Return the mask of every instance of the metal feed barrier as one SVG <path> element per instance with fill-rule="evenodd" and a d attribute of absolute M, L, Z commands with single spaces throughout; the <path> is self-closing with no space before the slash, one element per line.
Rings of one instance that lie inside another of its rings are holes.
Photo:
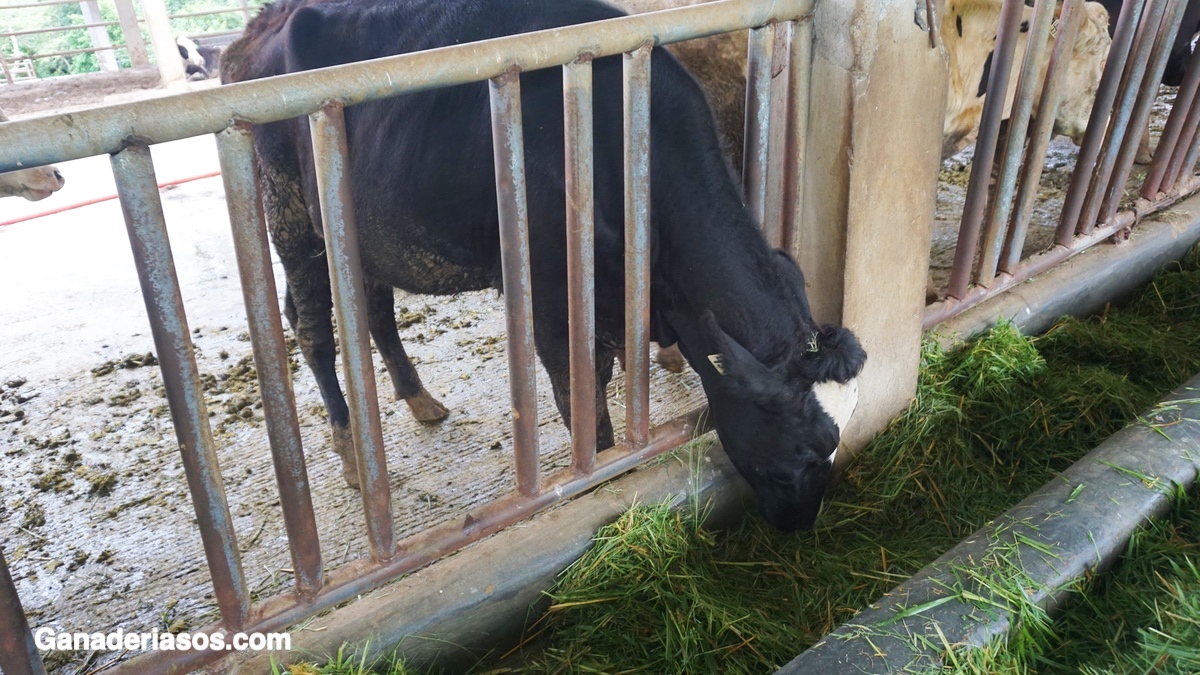
<path fill-rule="evenodd" d="M 812 45 L 811 0 L 727 1 L 495 39 L 231 85 L 212 90 L 0 125 L 0 171 L 109 153 L 221 619 L 203 632 L 274 632 L 348 600 L 616 476 L 648 458 L 685 443 L 701 428 L 701 408 L 651 430 L 648 387 L 649 325 L 650 53 L 654 46 L 751 28 L 745 178 L 750 206 L 776 244 L 789 239 L 799 206 Z M 515 492 L 406 540 L 395 541 L 385 453 L 369 345 L 343 113 L 346 106 L 413 92 L 489 79 L 504 281 L 516 475 Z M 260 603 L 251 601 L 227 504 L 148 145 L 205 134 L 216 134 L 245 306 L 294 573 L 294 588 Z M 253 158 L 251 125 L 291 118 L 309 114 L 319 194 L 371 555 L 326 572 L 318 540 Z M 573 411 L 571 467 L 539 476 L 527 214 L 518 72 L 562 66 L 564 75 L 571 345 Z M 592 58 L 624 54 L 626 281 L 626 435 L 622 444 L 595 454 L 592 163 Z M 9 675 L 44 672 L 13 583 L 0 556 L 0 667 Z M 144 652 L 116 668 L 120 672 L 184 672 L 222 658 L 224 651 Z"/>
<path fill-rule="evenodd" d="M 1023 0 L 1004 0 L 994 55 L 952 269 L 945 299 L 927 307 L 923 325 L 931 327 L 1046 270 L 1104 240 L 1124 241 L 1141 218 L 1165 207 L 1200 188 L 1200 179 L 1192 174 L 1200 152 L 1200 49 L 1192 58 L 1136 201 L 1122 210 L 1142 131 L 1149 120 L 1173 41 L 1181 25 L 1187 0 L 1125 1 L 1115 29 L 1110 49 L 1050 250 L 1021 259 L 1076 34 L 1084 20 L 1084 0 L 1064 0 L 1039 102 L 1037 121 L 1029 127 L 1034 97 L 1038 88 L 1038 68 L 1052 28 L 1056 0 L 1037 0 L 1013 101 L 1007 141 L 1002 153 L 994 188 L 988 185 L 999 143 L 1000 127 L 1018 34 L 1021 30 Z"/>

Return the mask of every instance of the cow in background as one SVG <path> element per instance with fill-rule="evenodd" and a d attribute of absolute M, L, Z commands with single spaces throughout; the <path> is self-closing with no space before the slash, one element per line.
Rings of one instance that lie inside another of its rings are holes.
<path fill-rule="evenodd" d="M 197 81 L 219 76 L 219 71 L 221 50 L 218 48 L 198 45 L 192 40 L 185 36 L 180 36 L 175 39 L 178 50 L 185 69 L 185 73 L 189 81 Z"/>
<path fill-rule="evenodd" d="M 46 198 L 64 186 L 65 180 L 57 168 L 53 166 L 43 166 L 4 173 L 0 173 L 0 197 L 20 196 L 30 201 L 38 201 Z M 0 109 L 0 123 L 9 121 L 6 115 Z"/>

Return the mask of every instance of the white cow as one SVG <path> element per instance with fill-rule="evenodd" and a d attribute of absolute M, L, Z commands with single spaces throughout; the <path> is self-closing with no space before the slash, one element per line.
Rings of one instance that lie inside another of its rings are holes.
<path fill-rule="evenodd" d="M 947 0 L 942 15 L 942 34 L 948 54 L 950 79 L 944 126 L 943 157 L 952 155 L 974 142 L 978 133 L 986 92 L 987 76 L 998 29 L 1002 3 L 998 0 Z M 1061 102 L 1055 119 L 1054 132 L 1068 136 L 1078 145 L 1082 140 L 1111 44 L 1108 28 L 1108 12 L 1099 2 L 1084 2 L 1085 17 L 1073 43 L 1072 56 L 1062 86 Z M 1022 59 L 1028 43 L 1028 28 L 1032 18 L 1032 8 L 1026 6 L 1007 91 L 1004 119 L 1010 116 Z M 1039 82 L 1044 82 L 1052 44 L 1044 50 L 1039 71 Z M 1040 83 L 1034 97 L 1034 116 L 1041 91 Z"/>
<path fill-rule="evenodd" d="M 43 166 L 4 173 L 0 173 L 0 197 L 19 196 L 31 201 L 37 201 L 48 197 L 54 192 L 62 188 L 65 182 L 57 168 L 53 166 Z M 7 116 L 0 109 L 0 122 L 8 122 Z"/>

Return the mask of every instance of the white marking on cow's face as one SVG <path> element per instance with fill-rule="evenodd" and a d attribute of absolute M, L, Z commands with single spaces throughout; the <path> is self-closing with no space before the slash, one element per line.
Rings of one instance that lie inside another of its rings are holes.
<path fill-rule="evenodd" d="M 858 398 L 858 390 L 857 379 L 853 379 L 844 384 L 831 380 L 819 383 L 813 386 L 813 392 L 820 406 L 833 420 L 838 429 L 839 436 L 855 410 Z"/>

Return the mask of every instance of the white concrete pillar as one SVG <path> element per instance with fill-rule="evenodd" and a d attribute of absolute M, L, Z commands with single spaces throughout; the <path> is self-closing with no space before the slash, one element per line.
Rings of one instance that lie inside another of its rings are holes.
<path fill-rule="evenodd" d="M 185 83 L 185 72 L 174 37 L 164 0 L 142 0 L 143 12 L 146 21 L 160 74 L 164 85 L 170 86 Z"/>
<path fill-rule="evenodd" d="M 818 321 L 840 322 L 855 331 L 869 355 L 859 382 L 861 399 L 842 442 L 851 452 L 838 454 L 842 462 L 884 428 L 890 419 L 908 405 L 915 391 L 920 360 L 921 324 L 940 161 L 941 138 L 948 74 L 942 45 L 933 46 L 925 27 L 925 0 L 821 0 L 817 3 L 805 190 L 806 198 L 801 222 L 797 224 L 793 253 L 806 275 L 811 306 Z"/>
<path fill-rule="evenodd" d="M 105 72 L 116 72 L 119 68 L 106 27 L 100 26 L 92 26 L 87 29 L 92 46 L 100 50 L 94 52 L 98 59 L 101 70 Z M 103 23 L 103 19 L 98 5 L 98 0 L 83 0 L 79 3 L 83 14 L 85 24 Z"/>

